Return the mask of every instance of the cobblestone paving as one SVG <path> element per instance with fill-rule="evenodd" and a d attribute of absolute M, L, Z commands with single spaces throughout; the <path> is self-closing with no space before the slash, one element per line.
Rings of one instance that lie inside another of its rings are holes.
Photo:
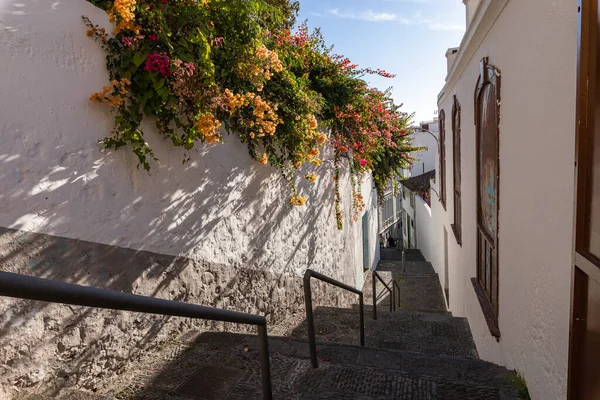
<path fill-rule="evenodd" d="M 514 389 L 508 382 L 508 370 L 482 361 L 457 357 L 428 357 L 414 353 L 364 348 L 357 346 L 334 344 L 319 344 L 319 369 L 312 369 L 308 359 L 308 347 L 306 342 L 287 338 L 271 338 L 270 344 L 274 399 L 323 400 L 335 399 L 344 400 L 423 399 L 472 400 L 514 399 Z M 256 336 L 222 333 L 205 333 L 175 360 L 162 366 L 153 378 L 137 383 L 144 388 L 130 393 L 128 398 L 155 400 L 214 399 L 202 395 L 186 397 L 178 395 L 178 388 L 190 378 L 199 367 L 208 366 L 215 369 L 221 366 L 238 369 L 243 375 L 220 399 L 225 400 L 261 399 L 261 389 Z"/>

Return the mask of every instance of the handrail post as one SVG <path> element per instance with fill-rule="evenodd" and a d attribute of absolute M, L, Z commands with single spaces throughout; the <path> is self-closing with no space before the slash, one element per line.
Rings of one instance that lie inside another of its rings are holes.
<path fill-rule="evenodd" d="M 392 271 L 392 288 L 391 295 L 392 311 L 395 311 L 396 309 L 395 294 L 394 275 Z"/>
<path fill-rule="evenodd" d="M 394 311 L 393 307 L 394 305 L 393 303 L 394 297 L 393 293 L 390 289 L 389 293 L 390 291 L 390 304 L 389 309 L 390 307 L 390 312 L 393 312 Z"/>
<path fill-rule="evenodd" d="M 373 310 L 373 319 L 377 321 L 377 308 L 376 310 L 377 305 L 376 286 L 376 272 L 374 269 L 372 272 L 372 282 Z"/>
<path fill-rule="evenodd" d="M 309 340 L 309 347 L 311 363 L 312 367 L 316 369 L 318 366 L 316 344 L 316 336 L 314 326 L 314 315 L 312 301 L 311 278 L 314 278 L 359 295 L 359 299 L 360 337 L 361 346 L 365 346 L 364 320 L 364 296 L 363 292 L 353 287 L 349 286 L 317 272 L 307 269 L 303 277 L 304 285 L 305 303 L 307 328 Z"/>
<path fill-rule="evenodd" d="M 259 325 L 258 328 L 259 350 L 260 361 L 261 371 L 261 377 L 263 396 L 263 400 L 273 400 L 272 389 L 270 369 L 270 364 L 268 346 L 268 339 L 267 328 L 266 324 L 264 325 Z"/>
<path fill-rule="evenodd" d="M 396 288 L 398 295 L 397 294 L 397 299 L 396 306 L 399 307 L 400 305 L 400 289 L 399 285 L 396 280 L 394 280 L 394 284 Z"/>
<path fill-rule="evenodd" d="M 304 277 L 304 283 L 305 301 L 306 315 L 310 354 L 311 364 L 314 369 L 318 368 L 318 365 L 316 349 L 316 340 L 314 326 L 314 319 L 312 303 L 312 295 L 310 277 L 311 279 L 311 270 L 306 270 Z"/>
<path fill-rule="evenodd" d="M 364 347 L 365 345 L 365 338 L 364 317 L 364 304 L 363 295 L 362 292 L 359 296 L 359 305 L 360 309 L 359 310 L 360 330 L 360 345 Z"/>

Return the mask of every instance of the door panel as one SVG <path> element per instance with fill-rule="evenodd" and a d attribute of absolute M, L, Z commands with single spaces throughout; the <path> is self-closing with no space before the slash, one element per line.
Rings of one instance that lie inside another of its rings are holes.
<path fill-rule="evenodd" d="M 576 249 L 573 298 L 569 370 L 569 400 L 600 400 L 600 282 L 598 278 L 600 265 L 600 80 L 597 75 L 600 62 L 598 0 L 580 0 L 579 26 L 577 104 L 577 188 Z"/>

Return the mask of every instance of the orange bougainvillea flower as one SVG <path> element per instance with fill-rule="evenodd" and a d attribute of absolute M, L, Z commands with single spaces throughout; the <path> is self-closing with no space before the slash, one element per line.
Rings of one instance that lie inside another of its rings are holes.
<path fill-rule="evenodd" d="M 293 206 L 303 206 L 306 202 L 307 199 L 306 198 L 302 196 L 296 195 L 297 196 L 293 196 L 290 200 L 290 204 Z"/>
<path fill-rule="evenodd" d="M 259 160 L 260 163 L 264 165 L 266 165 L 268 161 L 268 157 L 266 153 L 263 153 L 262 157 Z"/>
<path fill-rule="evenodd" d="M 307 179 L 310 183 L 314 183 L 317 179 L 317 177 L 316 173 L 312 172 L 304 175 L 305 179 Z"/>
<path fill-rule="evenodd" d="M 328 140 L 326 135 L 325 134 L 321 132 L 317 137 L 317 139 L 316 139 L 319 144 L 323 144 Z"/>

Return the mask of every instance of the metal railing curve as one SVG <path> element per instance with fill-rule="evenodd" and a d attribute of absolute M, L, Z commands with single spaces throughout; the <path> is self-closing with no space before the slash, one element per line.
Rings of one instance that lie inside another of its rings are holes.
<path fill-rule="evenodd" d="M 258 327 L 259 351 L 263 397 L 264 400 L 273 400 L 272 391 L 266 317 L 262 316 L 162 299 L 125 293 L 112 290 L 83 286 L 0 271 L 0 296 L 90 307 L 183 317 L 254 325 Z"/>
<path fill-rule="evenodd" d="M 363 292 L 355 288 L 340 282 L 310 269 L 307 269 L 304 275 L 304 283 L 305 299 L 309 345 L 311 364 L 313 368 L 318 368 L 317 354 L 316 347 L 316 342 L 312 301 L 311 278 L 314 278 L 359 295 L 359 308 L 360 330 L 360 345 L 364 347 L 365 345 L 364 318 L 364 309 Z"/>

